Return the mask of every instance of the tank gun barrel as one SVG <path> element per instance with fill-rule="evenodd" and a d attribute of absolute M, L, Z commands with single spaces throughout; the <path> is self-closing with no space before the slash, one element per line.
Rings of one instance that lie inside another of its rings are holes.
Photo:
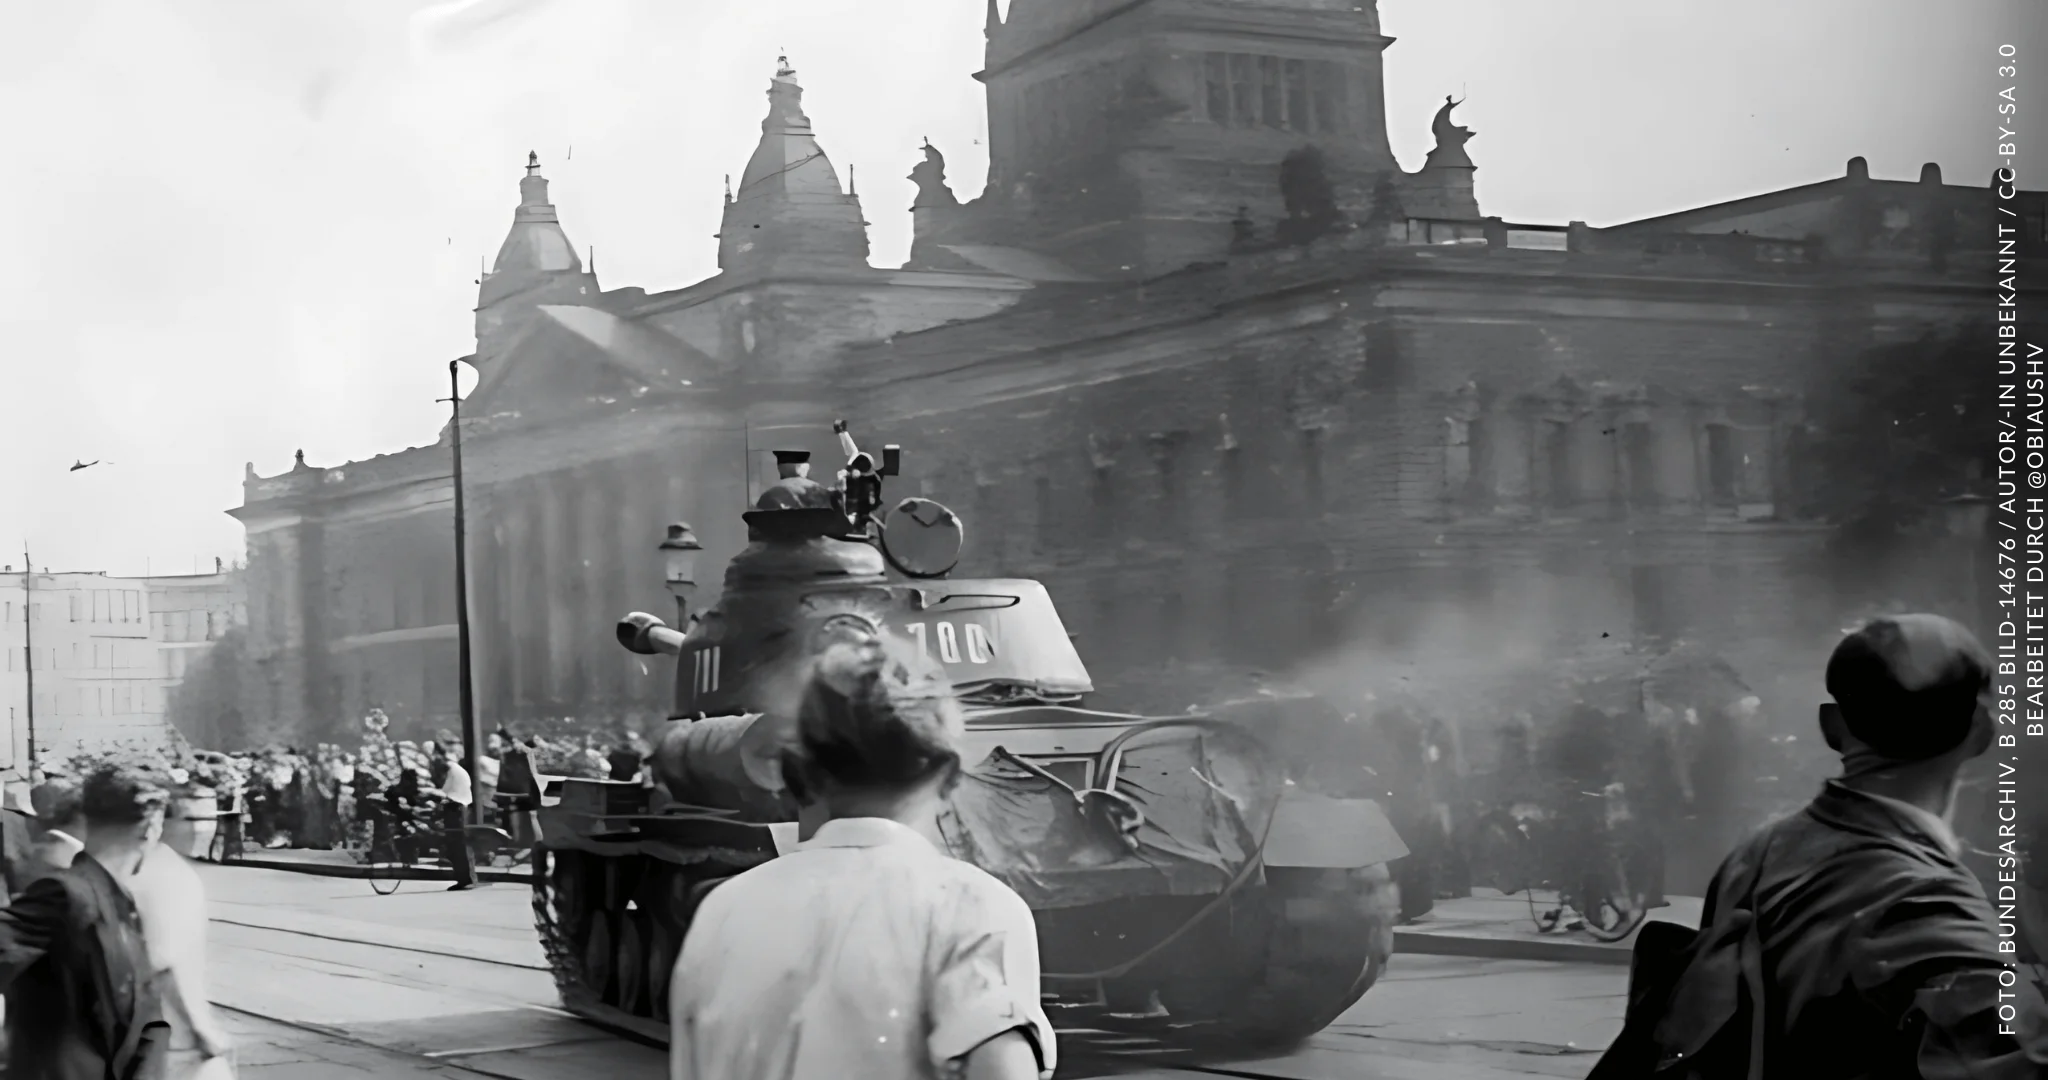
<path fill-rule="evenodd" d="M 616 627 L 616 636 L 621 645 L 635 654 L 680 656 L 686 634 L 669 627 L 658 617 L 642 612 L 633 612 L 620 620 Z"/>

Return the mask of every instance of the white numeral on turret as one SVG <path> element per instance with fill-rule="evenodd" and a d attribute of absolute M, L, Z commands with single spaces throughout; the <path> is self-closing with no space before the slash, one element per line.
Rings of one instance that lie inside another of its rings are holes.
<path fill-rule="evenodd" d="M 694 686 L 698 694 L 706 694 L 718 691 L 720 683 L 720 648 L 715 646 L 697 651 L 694 655 Z"/>
<path fill-rule="evenodd" d="M 974 664 L 987 664 L 995 657 L 996 650 L 984 627 L 971 622 L 957 628 L 951 621 L 936 621 L 935 630 L 928 630 L 927 623 L 905 623 L 905 629 L 915 640 L 920 651 L 929 658 L 934 636 L 939 659 L 945 664 L 957 664 L 963 661 L 963 638 L 965 661 Z"/>

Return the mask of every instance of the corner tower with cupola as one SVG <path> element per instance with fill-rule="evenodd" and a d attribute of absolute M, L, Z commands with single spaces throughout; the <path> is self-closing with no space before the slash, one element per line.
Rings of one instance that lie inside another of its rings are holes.
<path fill-rule="evenodd" d="M 748 163 L 737 189 L 727 193 L 719 242 L 719 267 L 728 275 L 767 275 L 792 271 L 866 269 L 869 250 L 867 228 L 857 194 L 842 188 L 837 172 L 816 139 L 811 122 L 802 107 L 802 89 L 786 56 L 780 58 L 768 92 L 769 106 L 759 143 Z"/>
<path fill-rule="evenodd" d="M 490 269 L 480 278 L 476 322 L 477 350 L 473 362 L 483 371 L 510 352 L 533 327 L 544 305 L 587 305 L 601 292 L 594 271 L 586 269 L 563 228 L 555 206 L 549 202 L 548 180 L 541 175 L 538 154 L 530 152 L 525 175 L 520 181 L 520 201 L 511 226 Z"/>

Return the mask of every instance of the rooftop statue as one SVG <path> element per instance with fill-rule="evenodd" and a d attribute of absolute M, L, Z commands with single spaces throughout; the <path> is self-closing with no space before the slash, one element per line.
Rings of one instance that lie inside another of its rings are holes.
<path fill-rule="evenodd" d="M 946 181 L 944 156 L 927 138 L 922 147 L 924 158 L 913 169 L 909 177 L 917 186 L 918 194 L 913 208 L 940 206 L 949 207 L 959 205 Z"/>
<path fill-rule="evenodd" d="M 1436 144 L 1428 156 L 1426 167 L 1471 167 L 1473 163 L 1463 148 L 1474 134 L 1471 129 L 1459 126 L 1452 121 L 1451 112 L 1463 102 L 1447 95 L 1445 103 L 1436 114 L 1432 122 L 1432 130 Z"/>

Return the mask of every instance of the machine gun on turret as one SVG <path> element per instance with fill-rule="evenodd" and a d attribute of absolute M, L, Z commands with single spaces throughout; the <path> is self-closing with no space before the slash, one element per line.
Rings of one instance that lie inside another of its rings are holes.
<path fill-rule="evenodd" d="M 871 455 L 861 451 L 852 436 L 846 420 L 837 420 L 832 426 L 848 463 L 838 474 L 837 506 L 848 518 L 854 534 L 869 539 L 879 539 L 879 527 L 874 515 L 881 509 L 882 478 L 900 476 L 901 450 L 897 444 L 884 445 L 882 462 L 878 467 Z"/>

